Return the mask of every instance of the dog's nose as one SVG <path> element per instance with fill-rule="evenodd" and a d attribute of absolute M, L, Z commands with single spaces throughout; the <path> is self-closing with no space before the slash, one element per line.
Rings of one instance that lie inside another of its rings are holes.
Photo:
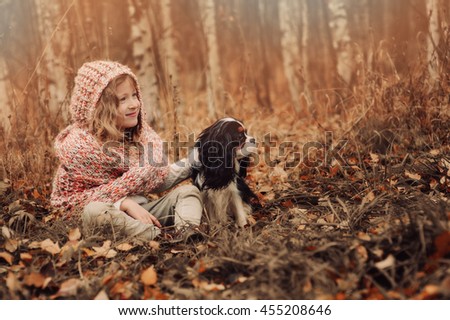
<path fill-rule="evenodd" d="M 251 138 L 250 141 L 251 144 L 255 144 L 256 142 L 255 138 Z"/>

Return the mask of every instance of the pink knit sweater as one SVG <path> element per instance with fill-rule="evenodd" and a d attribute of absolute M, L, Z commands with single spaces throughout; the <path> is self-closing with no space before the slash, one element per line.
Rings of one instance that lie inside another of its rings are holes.
<path fill-rule="evenodd" d="M 89 131 L 87 126 L 101 93 L 111 79 L 120 74 L 129 74 L 137 81 L 133 73 L 126 67 L 119 64 L 107 61 L 87 63 L 80 69 L 76 78 L 71 103 L 72 118 L 75 122 L 60 132 L 55 141 L 55 150 L 60 163 L 53 181 L 53 189 L 51 197 L 51 204 L 56 208 L 62 209 L 64 216 L 69 217 L 75 212 L 80 212 L 82 208 L 90 202 L 95 201 L 113 203 L 124 197 L 131 195 L 150 193 L 162 184 L 168 173 L 168 167 L 163 152 L 163 143 L 159 136 L 143 120 L 139 141 L 139 147 L 124 148 L 122 143 L 111 143 L 101 144 Z M 138 87 L 138 94 L 140 100 L 140 91 Z"/>

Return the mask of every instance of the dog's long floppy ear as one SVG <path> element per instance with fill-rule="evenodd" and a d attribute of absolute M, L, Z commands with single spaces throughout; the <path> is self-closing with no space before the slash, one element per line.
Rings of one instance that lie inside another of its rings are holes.
<path fill-rule="evenodd" d="M 231 122 L 221 121 L 219 120 L 201 133 L 197 141 L 199 150 L 199 159 L 201 163 L 201 172 L 204 179 L 203 188 L 206 189 L 214 189 L 216 190 L 225 188 L 233 181 L 235 173 L 235 148 L 239 145 L 239 141 L 234 141 L 227 127 Z"/>
<path fill-rule="evenodd" d="M 238 163 L 239 163 L 239 171 L 237 172 L 240 177 L 245 178 L 247 175 L 247 169 L 250 163 L 250 158 L 248 157 L 243 157 L 245 158 L 241 158 Z"/>
<path fill-rule="evenodd" d="M 242 177 L 238 177 L 237 180 L 237 187 L 240 193 L 243 200 L 243 201 L 252 206 L 253 209 L 257 208 L 261 208 L 261 205 L 258 197 L 250 188 Z"/>
<path fill-rule="evenodd" d="M 204 139 L 207 140 L 201 145 L 200 159 L 205 180 L 204 185 L 205 188 L 214 189 L 221 189 L 227 187 L 233 179 L 234 175 L 234 163 L 232 159 L 232 155 L 233 151 L 229 144 L 223 141 L 211 140 Z"/>

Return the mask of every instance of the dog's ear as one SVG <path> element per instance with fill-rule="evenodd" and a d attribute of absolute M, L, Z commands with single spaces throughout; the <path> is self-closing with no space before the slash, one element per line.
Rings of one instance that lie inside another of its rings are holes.
<path fill-rule="evenodd" d="M 239 165 L 239 171 L 237 172 L 240 177 L 245 178 L 247 175 L 247 169 L 250 164 L 250 159 L 249 157 L 245 157 L 243 158 L 242 158 L 238 161 Z"/>
<path fill-rule="evenodd" d="M 234 173 L 234 166 L 231 156 L 233 151 L 228 149 L 227 143 L 213 140 L 208 140 L 201 147 L 200 158 L 201 166 L 201 172 L 204 177 L 204 188 L 209 189 L 207 188 L 218 190 L 227 187 L 233 179 Z"/>
<path fill-rule="evenodd" d="M 252 206 L 253 209 L 258 208 L 262 207 L 261 206 L 259 199 L 256 194 L 252 191 L 245 181 L 244 178 L 238 177 L 236 183 L 237 181 L 237 187 L 241 195 L 243 201 L 248 204 Z"/>

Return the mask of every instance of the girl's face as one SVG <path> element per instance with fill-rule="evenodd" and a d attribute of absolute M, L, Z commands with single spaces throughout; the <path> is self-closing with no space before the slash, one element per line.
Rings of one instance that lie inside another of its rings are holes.
<path fill-rule="evenodd" d="M 140 110 L 140 102 L 138 98 L 137 92 L 135 87 L 133 81 L 127 78 L 126 80 L 116 86 L 116 94 L 119 101 L 117 117 L 117 126 L 122 130 L 136 126 L 138 123 L 138 118 Z"/>

